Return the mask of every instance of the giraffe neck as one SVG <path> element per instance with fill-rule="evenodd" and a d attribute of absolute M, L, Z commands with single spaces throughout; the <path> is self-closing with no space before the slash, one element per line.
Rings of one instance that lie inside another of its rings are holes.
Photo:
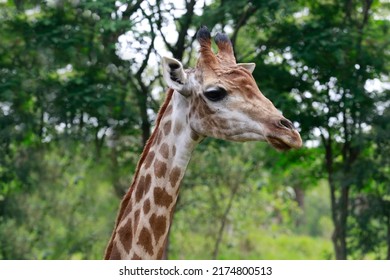
<path fill-rule="evenodd" d="M 188 107 L 187 100 L 178 93 L 169 90 L 166 100 L 159 113 L 156 127 L 143 152 L 132 185 L 122 201 L 116 225 L 105 255 L 105 259 L 161 259 L 165 245 L 179 191 L 179 187 L 194 148 L 200 139 L 192 130 L 188 124 Z"/>

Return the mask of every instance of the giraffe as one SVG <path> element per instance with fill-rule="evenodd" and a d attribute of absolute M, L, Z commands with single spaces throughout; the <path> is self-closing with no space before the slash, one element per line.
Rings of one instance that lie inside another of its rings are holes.
<path fill-rule="evenodd" d="M 214 39 L 218 49 L 217 55 L 211 50 L 211 35 L 206 27 L 201 27 L 197 33 L 197 40 L 200 45 L 200 54 L 195 68 L 185 70 L 177 59 L 163 57 L 162 61 L 164 78 L 169 87 L 165 100 L 158 114 L 154 131 L 145 146 L 138 163 L 132 184 L 121 203 L 114 230 L 105 252 L 105 259 L 162 259 L 169 229 L 171 224 L 180 184 L 182 180 L 193 150 L 206 137 L 213 137 L 233 141 L 266 141 L 279 150 L 286 150 L 299 147 L 303 144 L 300 135 L 289 120 L 285 118 L 259 90 L 252 75 L 255 63 L 236 63 L 231 42 L 225 34 L 218 33 Z"/>

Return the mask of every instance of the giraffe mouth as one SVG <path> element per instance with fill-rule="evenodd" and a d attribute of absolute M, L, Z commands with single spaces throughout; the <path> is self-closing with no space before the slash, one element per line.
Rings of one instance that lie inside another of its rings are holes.
<path fill-rule="evenodd" d="M 286 151 L 291 149 L 295 147 L 294 146 L 287 143 L 280 138 L 273 136 L 267 136 L 266 138 L 267 142 L 271 144 L 275 149 L 282 151 Z"/>

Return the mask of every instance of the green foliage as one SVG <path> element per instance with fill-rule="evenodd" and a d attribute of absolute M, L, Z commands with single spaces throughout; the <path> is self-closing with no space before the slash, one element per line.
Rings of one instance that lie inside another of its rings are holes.
<path fill-rule="evenodd" d="M 39 178 L 27 191 L 14 193 L 7 196 L 5 201 L 1 201 L 2 209 L 8 216 L 1 216 L 0 239 L 3 245 L 0 250 L 0 259 L 101 259 L 106 243 L 104 236 L 108 237 L 114 221 L 116 209 L 115 205 L 117 200 L 113 193 L 107 192 L 111 184 L 107 177 L 107 166 L 101 163 L 98 165 L 94 163 L 93 156 L 78 148 L 74 148 L 67 146 L 68 150 L 60 150 L 56 149 L 46 151 L 42 159 L 41 174 L 30 174 L 30 176 Z"/>
<path fill-rule="evenodd" d="M 211 259 L 215 257 L 219 259 L 315 259 L 332 258 L 329 236 L 329 204 L 322 198 L 328 195 L 325 188 L 316 188 L 307 192 L 306 196 L 307 205 L 304 209 L 300 208 L 295 200 L 294 190 L 290 187 L 282 184 L 278 184 L 260 159 L 269 153 L 269 148 L 262 143 L 228 144 L 221 145 L 220 141 L 214 140 L 201 145 L 194 155 L 183 183 L 171 233 L 170 254 L 173 258 L 184 259 Z M 218 237 L 220 225 L 226 217 L 226 226 L 222 237 L 223 243 L 217 255 L 213 257 L 211 248 L 215 248 Z M 225 218 L 223 216 L 233 194 L 233 205 Z M 305 216 L 305 224 L 297 227 L 297 222 Z M 283 159 L 274 162 L 275 166 L 283 164 Z M 188 240 L 197 240 L 189 243 Z M 288 239 L 289 246 L 285 245 Z M 229 161 L 229 165 L 223 164 Z"/>
<path fill-rule="evenodd" d="M 280 234 L 270 231 L 248 228 L 247 232 L 234 240 L 229 239 L 229 243 L 225 244 L 221 249 L 221 253 L 218 259 L 257 260 L 261 259 L 278 260 L 307 260 L 332 259 L 333 254 L 331 241 L 324 239 L 314 237 L 295 235 Z M 212 242 L 209 237 L 195 234 L 191 232 L 182 233 L 184 235 L 174 235 L 175 239 L 171 246 L 176 248 L 172 250 L 172 259 L 211 259 L 209 255 L 204 253 L 209 249 Z"/>

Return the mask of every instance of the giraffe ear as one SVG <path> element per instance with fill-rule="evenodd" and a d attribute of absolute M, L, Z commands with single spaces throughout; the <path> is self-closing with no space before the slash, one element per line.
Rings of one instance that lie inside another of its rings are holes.
<path fill-rule="evenodd" d="M 169 87 L 181 93 L 182 93 L 187 81 L 187 75 L 184 71 L 182 64 L 177 60 L 172 58 L 164 57 L 162 59 L 163 71 L 163 75 L 166 82 Z"/>
<path fill-rule="evenodd" d="M 238 63 L 237 65 L 242 67 L 246 69 L 251 73 L 254 71 L 256 64 L 254 63 Z"/>

